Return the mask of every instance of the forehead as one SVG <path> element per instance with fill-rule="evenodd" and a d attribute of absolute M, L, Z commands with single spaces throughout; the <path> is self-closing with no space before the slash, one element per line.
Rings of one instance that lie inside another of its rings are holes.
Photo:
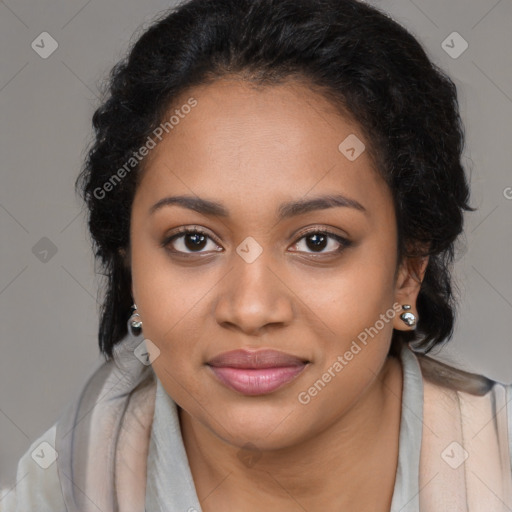
<path fill-rule="evenodd" d="M 369 145 L 357 123 L 339 113 L 328 100 L 302 83 L 292 82 L 269 86 L 257 86 L 237 79 L 222 79 L 212 84 L 189 89 L 176 100 L 169 112 L 169 119 L 174 113 L 179 120 L 151 153 L 147 160 L 138 193 L 148 200 L 157 200 L 165 193 L 183 193 L 227 199 L 241 208 L 258 204 L 263 207 L 286 198 L 339 192 L 365 205 L 391 199 L 387 186 L 374 168 L 373 162 L 365 146 Z M 198 103 L 191 109 L 182 107 L 192 100 Z"/>

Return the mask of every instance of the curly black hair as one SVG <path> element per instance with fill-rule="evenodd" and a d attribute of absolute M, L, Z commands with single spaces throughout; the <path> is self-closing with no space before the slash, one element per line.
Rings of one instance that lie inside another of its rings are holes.
<path fill-rule="evenodd" d="M 132 304 L 130 267 L 124 256 L 129 248 L 130 216 L 132 202 L 144 165 L 144 158 L 128 173 L 126 166 L 166 117 L 176 98 L 193 86 L 206 84 L 224 76 L 233 75 L 261 86 L 289 80 L 304 80 L 357 122 L 369 143 L 368 151 L 392 191 L 396 214 L 398 234 L 398 258 L 430 256 L 417 301 L 419 320 L 416 331 L 394 331 L 390 352 L 397 353 L 402 343 L 414 341 L 416 347 L 426 352 L 452 337 L 456 303 L 451 274 L 456 241 L 463 229 L 464 210 L 474 210 L 469 205 L 469 187 L 461 161 L 464 139 L 464 130 L 459 111 L 456 87 L 452 80 L 430 60 L 419 42 L 403 27 L 383 11 L 357 0 L 189 0 L 162 14 L 136 40 L 126 57 L 113 67 L 104 90 L 105 99 L 93 115 L 94 138 L 75 186 L 88 207 L 88 223 L 96 258 L 106 279 L 99 329 L 99 348 L 108 360 L 112 357 L 114 347 L 126 334 Z"/>

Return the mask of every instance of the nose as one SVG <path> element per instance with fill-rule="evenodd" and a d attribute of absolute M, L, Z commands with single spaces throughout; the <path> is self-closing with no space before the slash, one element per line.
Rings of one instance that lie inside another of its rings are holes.
<path fill-rule="evenodd" d="M 225 328 L 236 329 L 248 335 L 260 335 L 272 328 L 285 327 L 291 323 L 294 313 L 292 292 L 286 285 L 283 278 L 276 269 L 269 266 L 269 262 L 263 257 L 264 252 L 256 261 L 248 263 L 237 256 L 238 260 L 234 262 L 235 266 L 219 284 L 218 291 L 219 295 L 215 307 L 215 315 L 217 323 Z"/>

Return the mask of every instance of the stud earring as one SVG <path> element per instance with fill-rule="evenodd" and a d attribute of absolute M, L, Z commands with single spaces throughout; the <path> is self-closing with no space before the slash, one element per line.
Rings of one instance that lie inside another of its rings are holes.
<path fill-rule="evenodd" d="M 132 332 L 135 335 L 139 335 L 142 328 L 142 321 L 140 316 L 138 312 L 137 311 L 137 307 L 135 303 L 134 303 L 132 307 L 132 314 L 129 320 L 129 324 Z"/>
<path fill-rule="evenodd" d="M 400 317 L 403 322 L 410 327 L 411 327 L 415 328 L 417 320 L 416 316 L 411 312 L 410 313 L 411 306 L 406 304 L 402 305 L 403 313 L 401 313 Z"/>

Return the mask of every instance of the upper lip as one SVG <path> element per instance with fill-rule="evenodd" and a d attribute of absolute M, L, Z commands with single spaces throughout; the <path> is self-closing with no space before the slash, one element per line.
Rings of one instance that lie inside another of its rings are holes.
<path fill-rule="evenodd" d="M 302 365 L 308 362 L 308 361 L 293 355 L 270 349 L 261 349 L 256 351 L 252 351 L 241 349 L 231 351 L 222 353 L 209 360 L 207 364 L 216 367 L 225 367 L 255 369 L 264 368 L 285 367 Z"/>

